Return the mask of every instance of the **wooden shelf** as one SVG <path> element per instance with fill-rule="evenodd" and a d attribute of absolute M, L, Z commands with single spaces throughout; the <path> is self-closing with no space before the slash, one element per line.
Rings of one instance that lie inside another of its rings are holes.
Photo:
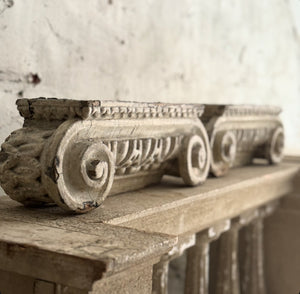
<path fill-rule="evenodd" d="M 34 208 L 26 208 L 5 196 L 0 198 L 0 270 L 8 271 L 74 287 L 80 289 L 89 289 L 94 281 L 135 266 L 152 265 L 159 261 L 160 257 L 174 247 L 178 241 L 178 237 L 198 232 L 221 220 L 230 219 L 252 209 L 261 206 L 292 192 L 295 178 L 299 171 L 299 164 L 285 162 L 279 165 L 273 166 L 260 164 L 231 170 L 228 176 L 221 178 L 209 178 L 204 185 L 193 188 L 186 188 L 180 178 L 166 177 L 161 184 L 137 191 L 109 197 L 102 207 L 84 215 L 76 215 L 65 212 L 60 207 Z"/>

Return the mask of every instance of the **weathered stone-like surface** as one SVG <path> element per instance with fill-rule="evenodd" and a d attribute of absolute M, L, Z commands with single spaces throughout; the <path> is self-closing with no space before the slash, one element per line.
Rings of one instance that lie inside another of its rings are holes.
<path fill-rule="evenodd" d="M 89 211 L 101 205 L 107 196 L 119 193 L 138 189 L 154 183 L 158 183 L 164 174 L 180 176 L 186 185 L 193 186 L 203 183 L 207 179 L 209 168 L 216 177 L 226 174 L 231 166 L 240 166 L 251 163 L 254 158 L 265 158 L 271 163 L 279 163 L 283 155 L 284 136 L 283 128 L 278 116 L 280 109 L 275 107 L 221 105 L 179 104 L 124 102 L 89 100 L 81 101 L 49 98 L 19 99 L 17 103 L 20 113 L 25 119 L 23 128 L 12 133 L 1 146 L 0 159 L 0 183 L 9 196 L 25 205 L 38 206 L 53 202 L 65 209 L 81 213 Z"/>
<path fill-rule="evenodd" d="M 51 214 L 37 215 L 34 210 L 26 215 L 15 206 L 9 209 L 10 200 L 6 203 L 2 197 L 1 204 L 0 240 L 1 254 L 0 268 L 5 270 L 14 272 L 82 289 L 88 289 L 92 286 L 93 282 L 111 274 L 125 269 L 133 265 L 145 263 L 151 268 L 150 259 L 153 263 L 176 242 L 176 238 L 172 238 L 162 235 L 148 234 L 134 230 L 116 227 L 98 223 L 91 225 L 76 220 L 76 216 L 55 217 Z"/>
<path fill-rule="evenodd" d="M 174 235 L 178 235 L 191 231 L 196 232 L 206 228 L 216 221 L 237 216 L 242 212 L 262 205 L 292 191 L 299 166 L 291 163 L 283 163 L 279 166 L 262 165 L 246 167 L 239 169 L 234 169 L 224 178 L 212 178 L 207 180 L 205 185 L 197 188 L 187 188 L 179 179 L 168 177 L 159 185 L 128 193 L 108 197 L 102 206 L 88 214 L 66 217 L 61 217 L 71 215 L 57 207 L 30 209 L 23 207 L 6 197 L 0 202 L 1 214 L 7 217 L 20 217 L 24 215 L 28 219 L 45 224 L 49 221 L 58 226 L 67 225 L 74 229 L 78 226 L 83 229 L 96 228 L 98 223 L 104 223 L 130 227 L 143 230 L 149 230 Z"/>
<path fill-rule="evenodd" d="M 70 214 L 56 207 L 28 209 L 4 196 L 0 201 L 0 269 L 80 289 L 96 289 L 100 284 L 102 289 L 117 289 L 127 284 L 129 292 L 137 288 L 129 289 L 133 285 L 140 285 L 145 294 L 151 287 L 151 279 L 152 265 L 158 263 L 162 256 L 169 258 L 180 255 L 183 249 L 193 245 L 195 240 L 189 237 L 187 242 L 180 243 L 177 238 L 150 232 L 162 232 L 183 237 L 184 233 L 198 232 L 211 226 L 220 219 L 230 219 L 243 214 L 244 225 L 253 219 L 250 209 L 256 208 L 292 191 L 294 178 L 299 170 L 298 164 L 284 163 L 279 166 L 255 166 L 234 170 L 227 178 L 209 179 L 207 190 L 201 192 L 196 189 L 183 189 L 181 193 L 174 194 L 174 190 L 167 182 L 163 182 L 159 190 L 157 186 L 126 194 L 109 198 L 103 207 L 88 214 L 78 215 Z M 119 200 L 122 207 L 122 212 L 115 209 L 114 203 Z M 252 243 L 255 254 L 255 246 L 260 244 L 253 239 Z M 136 275 L 139 271 L 144 274 L 145 280 Z M 201 272 L 201 268 L 194 267 L 196 274 Z M 263 215 L 269 213 L 270 209 L 263 210 Z M 199 254 L 198 260 L 203 261 L 203 255 Z M 122 284 L 122 278 L 129 283 Z M 257 260 L 256 254 L 250 256 Z M 109 283 L 117 278 L 116 283 Z M 172 221 L 166 222 L 167 217 Z M 99 279 L 103 281 L 93 283 Z M 138 228 L 144 232 L 133 229 Z"/>
<path fill-rule="evenodd" d="M 224 178 L 217 178 L 208 179 L 202 187 L 190 188 L 184 187 L 182 181 L 173 178 L 169 178 L 163 181 L 161 185 L 118 196 L 109 197 L 106 201 L 104 207 L 95 211 L 99 218 L 108 223 L 131 227 L 139 229 L 148 229 L 169 234 L 178 235 L 187 232 L 196 232 L 206 228 L 216 221 L 237 216 L 242 212 L 262 205 L 287 194 L 294 189 L 294 180 L 299 169 L 299 165 L 283 163 L 278 166 L 256 165 L 239 169 L 234 169 Z M 88 214 L 85 217 L 89 218 Z"/>
<path fill-rule="evenodd" d="M 185 235 L 178 236 L 178 241 L 176 245 L 166 254 L 161 257 L 160 262 L 156 264 L 153 268 L 152 294 L 165 294 L 169 293 L 169 277 L 170 279 L 169 270 L 172 261 L 181 256 L 187 249 L 195 244 L 195 234 L 187 234 Z"/>
<path fill-rule="evenodd" d="M 211 161 L 211 172 L 216 176 L 220 176 L 225 175 L 231 166 L 240 166 L 250 164 L 254 158 L 265 158 L 271 163 L 279 163 L 283 157 L 284 141 L 284 135 L 283 126 L 279 118 L 280 108 L 272 106 L 236 105 L 205 105 L 204 112 L 202 118 L 209 136 L 212 154 Z"/>
<path fill-rule="evenodd" d="M 240 231 L 239 240 L 240 238 L 239 257 L 240 279 L 241 294 L 266 294 L 265 284 L 264 263 L 264 239 L 263 223 L 264 221 L 263 217 L 259 217 L 250 224 Z"/>
<path fill-rule="evenodd" d="M 203 105 L 148 103 L 120 102 L 92 100 L 84 101 L 38 98 L 40 99 L 21 99 L 17 101 L 19 112 L 25 119 L 23 128 L 12 133 L 2 145 L 0 156 L 0 182 L 7 194 L 23 204 L 36 206 L 53 201 L 65 209 L 83 213 L 98 207 L 105 199 L 107 195 L 134 190 L 160 181 L 163 174 L 170 174 L 182 177 L 186 184 L 192 186 L 203 183 L 208 175 L 210 164 L 210 149 L 206 131 L 200 120 L 203 110 Z"/>

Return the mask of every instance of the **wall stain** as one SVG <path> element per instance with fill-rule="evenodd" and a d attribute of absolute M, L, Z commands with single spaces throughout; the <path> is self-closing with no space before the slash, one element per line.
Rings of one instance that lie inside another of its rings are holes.
<path fill-rule="evenodd" d="M 14 1 L 12 0 L 2 0 L 2 1 L 0 0 L 0 15 L 7 9 L 12 7 L 14 5 Z"/>
<path fill-rule="evenodd" d="M 125 45 L 125 40 L 123 39 L 121 39 L 117 37 L 115 37 L 116 41 L 121 45 Z"/>
<path fill-rule="evenodd" d="M 34 86 L 40 83 L 41 81 L 41 79 L 37 73 L 29 73 L 26 77 L 26 82 L 30 84 L 33 84 Z"/>
<path fill-rule="evenodd" d="M 21 74 L 11 70 L 0 70 L 0 82 L 11 83 L 16 84 L 23 83 L 30 84 L 34 86 L 39 85 L 37 84 L 41 83 L 41 77 L 36 73 Z M 19 96 L 23 95 L 23 90 L 22 90 L 18 93 L 18 97 Z"/>
<path fill-rule="evenodd" d="M 16 72 L 9 70 L 0 70 L 0 81 L 14 83 L 21 83 L 22 81 L 22 76 Z"/>

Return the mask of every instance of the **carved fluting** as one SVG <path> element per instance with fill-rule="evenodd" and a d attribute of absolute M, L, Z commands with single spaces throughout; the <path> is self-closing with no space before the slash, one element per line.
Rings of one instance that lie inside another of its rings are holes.
<path fill-rule="evenodd" d="M 264 275 L 264 265 L 263 242 L 263 217 L 259 217 L 250 224 L 244 228 L 241 232 L 241 238 L 240 236 L 241 244 L 240 262 L 241 284 L 241 294 L 266 294 Z"/>
<path fill-rule="evenodd" d="M 220 234 L 226 231 L 230 228 L 230 221 L 226 220 L 216 224 L 208 229 L 198 233 L 196 236 L 196 242 L 194 246 L 190 247 L 187 251 L 186 277 L 185 282 L 185 294 L 209 294 L 209 261 L 210 243 L 218 238 L 219 238 Z"/>
<path fill-rule="evenodd" d="M 256 220 L 260 215 L 260 211 L 256 209 L 245 212 L 241 215 L 231 220 L 231 228 L 227 232 L 223 233 L 219 239 L 215 242 L 210 254 L 211 258 L 211 264 L 210 276 L 212 279 L 210 282 L 210 293 L 219 294 L 239 294 L 241 290 L 241 276 L 240 269 L 244 261 L 244 259 L 240 256 L 244 254 L 240 250 L 240 233 L 241 229 Z"/>
<path fill-rule="evenodd" d="M 163 163 L 178 156 L 179 151 L 181 147 L 182 136 L 175 136 L 177 137 L 151 138 L 115 141 L 105 141 L 103 142 L 109 149 L 112 153 L 115 163 L 116 175 L 133 174 L 142 171 L 153 170 L 161 168 Z"/>
<path fill-rule="evenodd" d="M 14 199 L 27 204 L 43 202 L 54 202 L 66 209 L 82 213 L 98 207 L 108 195 L 133 190 L 158 182 L 164 174 L 175 174 L 181 176 L 187 185 L 196 185 L 204 182 L 209 172 L 210 160 L 210 151 L 207 133 L 199 118 L 203 111 L 203 106 L 171 104 L 100 101 L 84 101 L 49 99 L 22 99 L 17 101 L 19 111 L 25 119 L 24 128 L 19 131 L 17 140 L 14 133 L 2 147 L 0 178 L 6 192 Z M 27 154 L 29 149 L 32 153 L 29 158 Z M 32 144 L 22 143 L 22 139 Z M 26 167 L 29 172 L 24 172 Z"/>
<path fill-rule="evenodd" d="M 279 206 L 279 200 L 275 200 L 260 208 L 256 211 L 257 213 L 253 220 L 240 231 L 239 262 L 240 266 L 241 294 L 266 294 L 264 267 L 264 218 L 268 216 L 274 212 Z"/>
<path fill-rule="evenodd" d="M 266 128 L 263 128 L 259 129 L 235 129 L 231 131 L 235 134 L 237 141 L 237 151 L 240 152 L 250 152 L 256 148 L 261 146 L 262 145 L 266 144 L 266 140 L 270 137 L 270 133 L 271 129 Z"/>
<path fill-rule="evenodd" d="M 180 236 L 176 245 L 166 254 L 162 256 L 160 262 L 156 264 L 153 268 L 153 277 L 152 294 L 168 294 L 168 275 L 170 263 L 172 260 L 176 259 L 182 255 L 187 249 L 195 245 L 195 234 L 191 234 L 193 235 L 188 235 Z"/>
<path fill-rule="evenodd" d="M 212 256 L 212 262 L 211 266 L 210 275 L 213 278 L 210 282 L 210 289 L 211 293 L 218 294 L 239 294 L 240 292 L 239 276 L 238 257 L 238 234 L 239 226 L 233 225 L 231 229 L 223 234 L 221 236 L 216 242 L 215 246 L 212 251 L 211 258 Z"/>
<path fill-rule="evenodd" d="M 279 118 L 280 109 L 276 107 L 255 106 L 211 105 L 206 105 L 204 114 L 202 118 L 204 122 L 209 135 L 212 152 L 211 171 L 215 176 L 220 176 L 225 175 L 231 166 L 241 166 L 251 163 L 254 158 L 265 158 L 271 163 L 279 163 L 283 157 L 284 137 L 283 127 Z"/>
<path fill-rule="evenodd" d="M 208 286 L 209 278 L 208 280 L 209 272 L 209 265 L 208 267 L 209 259 L 209 242 L 203 242 L 187 250 L 187 260 L 186 275 L 185 290 L 185 294 L 208 294 Z"/>

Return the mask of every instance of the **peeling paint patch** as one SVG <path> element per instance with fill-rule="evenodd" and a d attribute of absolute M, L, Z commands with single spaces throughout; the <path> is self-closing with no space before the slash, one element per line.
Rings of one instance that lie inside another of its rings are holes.
<path fill-rule="evenodd" d="M 2 0 L 2 1 L 0 0 L 0 16 L 7 8 L 11 8 L 14 4 L 13 0 Z"/>

